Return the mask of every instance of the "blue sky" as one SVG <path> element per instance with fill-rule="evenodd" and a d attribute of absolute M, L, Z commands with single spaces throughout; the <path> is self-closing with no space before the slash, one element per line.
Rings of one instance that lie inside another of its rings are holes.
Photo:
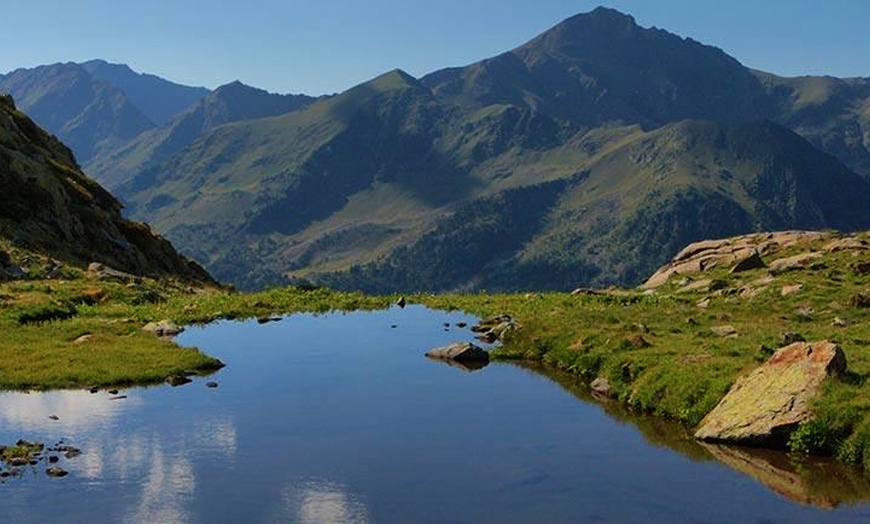
<path fill-rule="evenodd" d="M 627 0 L 597 1 L 539 0 L 519 2 L 500 0 L 445 0 L 419 3 L 412 0 L 250 0 L 243 2 L 209 2 L 202 0 L 151 0 L 145 3 L 122 0 L 28 0 L 4 4 L 0 37 L 0 72 L 47 63 L 103 58 L 187 84 L 214 87 L 237 79 L 272 91 L 317 94 L 340 91 L 390 69 L 401 68 L 416 76 L 444 67 L 462 65 L 509 50 L 568 17 L 603 4 L 631 14 L 645 27 L 654 26 L 722 48 L 746 65 L 782 75 L 827 74 L 838 76 L 870 76 L 870 2 L 863 0 L 755 0 L 751 1 Z"/>

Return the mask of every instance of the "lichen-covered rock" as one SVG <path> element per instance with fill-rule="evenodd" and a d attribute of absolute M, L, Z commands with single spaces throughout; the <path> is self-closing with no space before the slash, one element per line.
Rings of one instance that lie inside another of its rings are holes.
<path fill-rule="evenodd" d="M 846 369 L 846 358 L 841 348 L 832 342 L 824 341 L 814 343 L 798 342 L 780 349 L 764 364 L 736 382 L 728 393 L 710 413 L 703 419 L 694 436 L 700 440 L 775 446 L 783 445 L 792 431 L 810 417 L 810 404 L 826 378 L 844 373 Z"/>
<path fill-rule="evenodd" d="M 489 362 L 489 354 L 481 348 L 473 344 L 467 343 L 460 343 L 452 344 L 448 346 L 434 349 L 425 354 L 427 357 L 439 359 L 451 360 L 459 362 Z"/>

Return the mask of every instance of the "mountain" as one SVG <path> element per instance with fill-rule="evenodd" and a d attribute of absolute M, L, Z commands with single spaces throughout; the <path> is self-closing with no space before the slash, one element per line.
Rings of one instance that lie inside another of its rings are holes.
<path fill-rule="evenodd" d="M 426 76 L 421 81 L 440 98 L 467 107 L 476 108 L 504 104 L 526 107 L 575 126 L 596 127 L 608 123 L 639 124 L 646 128 L 690 118 L 730 122 L 765 118 L 773 114 L 761 81 L 735 59 L 716 48 L 657 29 L 639 27 L 632 17 L 612 9 L 600 7 L 589 13 L 574 16 L 512 51 L 465 67 L 442 70 Z"/>
<path fill-rule="evenodd" d="M 417 80 L 399 69 L 285 115 L 231 123 L 216 127 L 174 155 L 115 186 L 135 217 L 149 222 L 220 278 L 250 288 L 285 282 L 288 275 L 368 291 L 475 289 L 567 289 L 586 284 L 633 284 L 692 240 L 770 229 L 807 228 L 859 229 L 870 225 L 868 180 L 856 173 L 862 154 L 854 139 L 838 150 L 830 138 L 862 118 L 862 81 L 844 81 L 848 94 L 820 96 L 809 82 L 776 78 L 749 70 L 718 49 L 656 29 L 640 28 L 630 16 L 602 8 L 571 18 L 513 51 L 461 68 L 442 70 Z M 825 108 L 823 120 L 813 121 L 815 104 L 841 112 L 843 124 Z"/>
<path fill-rule="evenodd" d="M 210 90 L 203 87 L 193 87 L 178 84 L 154 75 L 136 72 L 126 65 L 109 63 L 103 60 L 96 59 L 81 64 L 82 68 L 86 70 L 93 78 L 104 81 L 123 92 L 130 100 L 150 121 L 159 126 L 163 126 L 171 120 L 175 115 L 209 95 Z"/>
<path fill-rule="evenodd" d="M 304 95 L 283 95 L 271 93 L 235 82 L 218 88 L 176 116 L 165 126 L 147 131 L 114 149 L 106 151 L 91 160 L 86 166 L 87 172 L 111 190 L 127 181 L 130 177 L 145 168 L 178 153 L 205 133 L 223 124 L 237 121 L 262 118 L 287 113 L 309 104 L 315 99 Z"/>
<path fill-rule="evenodd" d="M 601 287 L 622 283 L 636 283 L 660 264 L 663 253 L 674 253 L 690 239 L 780 228 L 855 230 L 870 224 L 866 203 L 870 197 L 870 183 L 790 131 L 769 122 L 721 124 L 704 121 L 682 121 L 645 133 L 638 128 L 584 163 L 584 170 L 574 176 L 506 191 L 462 205 L 453 216 L 436 221 L 434 229 L 409 246 L 396 249 L 384 259 L 330 275 L 321 275 L 319 280 L 332 286 L 375 292 L 403 289 L 438 291 L 449 289 L 525 290 L 570 289 L 581 283 Z M 567 155 L 572 148 L 584 147 L 584 138 L 550 155 Z"/>
<path fill-rule="evenodd" d="M 212 282 L 211 278 L 200 266 L 178 254 L 168 241 L 152 232 L 148 226 L 121 218 L 121 203 L 80 171 L 70 150 L 54 137 L 45 132 L 15 106 L 12 97 L 5 95 L 0 98 L 0 184 L 3 188 L 0 198 L 0 238 L 22 248 L 46 253 L 59 260 L 81 265 L 96 261 L 126 272 L 142 275 L 171 276 L 203 282 Z"/>
<path fill-rule="evenodd" d="M 130 100 L 125 93 L 107 82 L 93 78 L 82 65 L 66 63 L 39 67 L 32 69 L 20 69 L 0 77 L 0 93 L 11 94 L 23 110 L 37 122 L 70 146 L 76 153 L 80 161 L 86 162 L 100 150 L 133 138 L 154 125 Z"/>
<path fill-rule="evenodd" d="M 870 78 L 860 78 L 842 79 L 830 77 L 811 77 L 784 78 L 761 72 L 754 73 L 760 79 L 776 105 L 776 121 L 802 135 L 817 147 L 836 156 L 854 170 L 866 177 L 870 177 Z"/>

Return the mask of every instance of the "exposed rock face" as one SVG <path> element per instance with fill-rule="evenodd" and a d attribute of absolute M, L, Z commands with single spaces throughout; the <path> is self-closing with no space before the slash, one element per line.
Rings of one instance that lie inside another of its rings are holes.
<path fill-rule="evenodd" d="M 82 266 L 95 259 L 127 273 L 159 277 L 172 276 L 194 281 L 213 282 L 205 270 L 177 253 L 169 242 L 152 231 L 149 226 L 124 219 L 121 214 L 122 204 L 81 171 L 70 150 L 54 137 L 49 135 L 16 108 L 10 97 L 0 96 L 0 224 L 0 237 L 8 239 L 17 245 L 35 251 L 42 251 L 62 262 Z M 7 268 L 2 271 L 12 278 L 25 278 L 20 268 Z"/>
<path fill-rule="evenodd" d="M 481 348 L 471 343 L 457 343 L 444 347 L 434 349 L 426 353 L 426 357 L 448 360 L 452 360 L 458 362 L 489 362 L 489 354 Z"/>
<path fill-rule="evenodd" d="M 780 349 L 764 364 L 736 382 L 729 392 L 703 420 L 694 436 L 700 440 L 778 446 L 784 444 L 790 433 L 810 416 L 809 404 L 826 378 L 844 373 L 846 369 L 846 358 L 841 348 L 830 342 L 825 341 L 813 343 L 798 342 Z"/>
<path fill-rule="evenodd" d="M 705 272 L 717 267 L 730 267 L 733 273 L 766 267 L 763 257 L 780 250 L 809 243 L 821 239 L 828 238 L 833 239 L 837 238 L 835 233 L 800 231 L 786 231 L 782 232 L 752 234 L 726 239 L 702 241 L 691 244 L 678 253 L 671 262 L 661 268 L 648 279 L 641 287 L 645 289 L 654 289 L 666 283 L 672 276 Z M 791 259 L 777 260 L 770 264 L 771 272 L 779 272 L 809 267 L 819 255 L 808 253 Z"/>

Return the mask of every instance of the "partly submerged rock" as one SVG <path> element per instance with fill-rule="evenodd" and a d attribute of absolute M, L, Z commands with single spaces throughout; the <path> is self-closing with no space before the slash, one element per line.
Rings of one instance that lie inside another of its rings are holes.
<path fill-rule="evenodd" d="M 715 408 L 703 419 L 694 436 L 701 440 L 761 445 L 782 446 L 796 427 L 810 417 L 810 404 L 826 378 L 844 373 L 846 369 L 846 358 L 841 348 L 833 343 L 825 341 L 813 343 L 798 342 L 778 350 L 767 362 L 736 382 Z"/>
<path fill-rule="evenodd" d="M 447 346 L 431 350 L 425 354 L 428 357 L 437 359 L 452 360 L 458 362 L 489 362 L 489 354 L 481 348 L 473 344 L 465 342 L 466 343 L 457 343 Z"/>
<path fill-rule="evenodd" d="M 171 375 L 166 378 L 165 382 L 171 386 L 175 387 L 187 384 L 193 381 L 189 378 L 182 375 Z"/>

